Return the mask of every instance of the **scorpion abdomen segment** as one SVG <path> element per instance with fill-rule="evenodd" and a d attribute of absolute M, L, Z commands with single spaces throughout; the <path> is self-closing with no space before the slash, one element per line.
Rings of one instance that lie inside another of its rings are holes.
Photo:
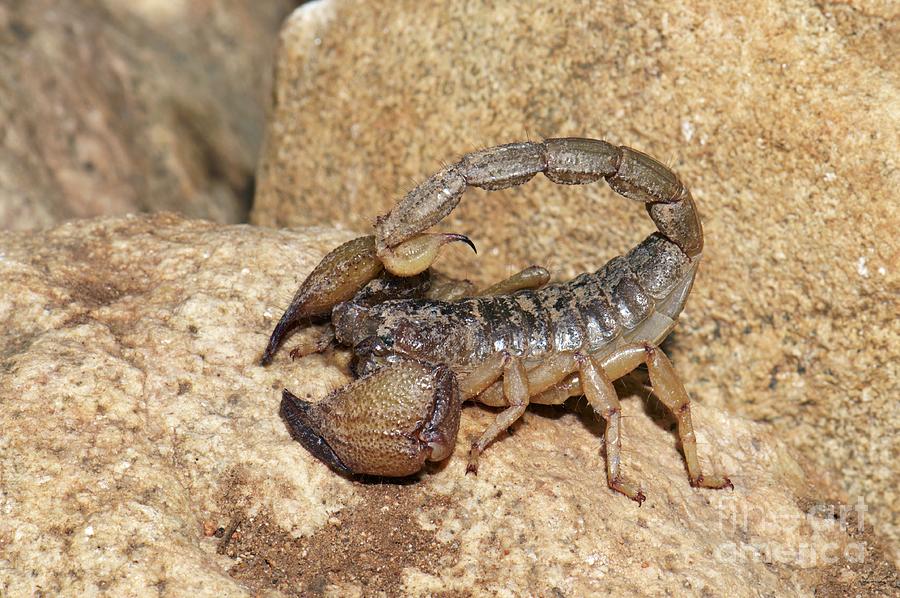
<path fill-rule="evenodd" d="M 375 230 L 391 229 L 385 236 L 376 235 L 377 244 L 379 248 L 396 244 L 437 223 L 451 212 L 459 202 L 467 186 L 467 181 L 458 165 L 451 165 L 436 173 L 407 193 L 398 205 L 404 209 L 404 221 L 391 222 L 391 213 L 376 218 Z"/>
<path fill-rule="evenodd" d="M 655 159 L 643 153 L 622 145 L 619 149 L 621 156 L 617 169 L 613 175 L 607 175 L 607 181 L 611 188 L 622 196 L 647 203 L 677 201 L 684 188 L 673 171 Z"/>
<path fill-rule="evenodd" d="M 519 142 L 492 147 L 465 155 L 458 165 L 468 185 L 492 191 L 524 184 L 539 172 L 543 172 L 546 167 L 543 144 L 531 142 Z"/>
<path fill-rule="evenodd" d="M 513 296 L 494 296 L 475 299 L 475 304 L 485 328 L 484 337 L 490 340 L 492 352 L 499 352 L 506 351 L 514 355 L 521 355 L 528 349 L 527 340 L 529 324 L 533 323 L 527 312 L 523 309 Z"/>
<path fill-rule="evenodd" d="M 584 324 L 588 351 L 594 351 L 611 342 L 620 333 L 620 325 L 615 316 L 615 308 L 600 287 L 597 273 L 585 273 L 572 280 L 567 284 L 573 293 Z"/>
<path fill-rule="evenodd" d="M 636 273 L 638 284 L 655 299 L 661 299 L 668 296 L 677 284 L 687 273 L 692 262 L 683 251 L 674 243 L 660 233 L 653 233 L 642 242 L 631 250 L 625 257 L 632 271 Z"/>
<path fill-rule="evenodd" d="M 653 203 L 647 204 L 647 211 L 661 233 L 676 244 L 688 257 L 695 258 L 701 254 L 703 247 L 703 235 L 699 212 L 696 207 L 689 191 L 684 187 L 681 196 L 676 202 L 668 203 Z"/>
<path fill-rule="evenodd" d="M 616 173 L 621 154 L 619 148 L 602 140 L 582 138 L 564 138 L 562 139 L 549 139 L 544 142 L 547 166 L 545 176 L 553 182 L 559 184 L 587 184 Z"/>
<path fill-rule="evenodd" d="M 551 349 L 551 330 L 548 315 L 538 296 L 537 291 L 525 290 L 516 293 L 512 296 L 516 301 L 523 320 L 522 336 L 525 340 L 527 348 L 529 354 L 541 354 Z"/>
<path fill-rule="evenodd" d="M 598 273 L 600 281 L 600 287 L 615 309 L 616 318 L 624 329 L 633 329 L 649 315 L 655 305 L 653 300 L 641 287 L 637 280 L 636 274 L 632 271 L 624 257 L 619 256 L 609 261 Z"/>
<path fill-rule="evenodd" d="M 538 291 L 537 295 L 545 311 L 549 333 L 549 343 L 554 351 L 560 352 L 577 350 L 582 347 L 586 339 L 585 328 L 581 313 L 582 311 L 569 284 L 562 283 L 550 285 Z"/>

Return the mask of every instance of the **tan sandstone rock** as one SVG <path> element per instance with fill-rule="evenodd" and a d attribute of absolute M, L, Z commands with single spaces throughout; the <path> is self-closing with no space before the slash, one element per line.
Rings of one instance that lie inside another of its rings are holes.
<path fill-rule="evenodd" d="M 822 467 L 837 472 L 847 493 L 864 499 L 883 521 L 878 530 L 900 540 L 900 328 L 897 324 L 900 290 L 900 170 L 897 163 L 900 144 L 900 18 L 896 2 L 751 2 L 702 0 L 634 3 L 515 2 L 426 5 L 410 1 L 376 7 L 334 0 L 309 4 L 296 12 L 283 29 L 272 118 L 261 163 L 253 221 L 267 225 L 326 224 L 364 231 L 416 182 L 470 150 L 515 140 L 569 135 L 599 137 L 643 150 L 669 163 L 692 189 L 704 218 L 707 243 L 701 272 L 679 329 L 666 346 L 680 363 L 691 391 L 706 403 L 759 421 Z M 490 194 L 472 189 L 443 227 L 472 236 L 482 253 L 477 256 L 451 249 L 439 264 L 455 273 L 488 283 L 534 262 L 547 265 L 560 279 L 597 266 L 641 240 L 651 226 L 642 209 L 600 185 L 563 189 L 538 176 L 526 186 Z"/>
<path fill-rule="evenodd" d="M 253 172 L 263 132 L 264 107 L 277 30 L 284 15 L 297 3 L 290 0 L 263 2 L 232 0 L 216 2 L 133 0 L 28 0 L 0 4 L 0 229 L 25 229 L 51 226 L 69 218 L 167 209 L 222 222 L 245 221 L 253 186 Z"/>
<path fill-rule="evenodd" d="M 413 480 L 360 483 L 335 475 L 292 440 L 277 414 L 280 390 L 286 386 L 301 396 L 320 397 L 346 380 L 333 355 L 290 361 L 286 346 L 268 369 L 256 365 L 269 332 L 296 286 L 327 250 L 347 235 L 318 229 L 298 232 L 213 224 L 162 216 L 82 221 L 37 234 L 7 233 L 0 238 L 0 589 L 2 596 L 43 595 L 301 596 L 402 595 L 408 596 L 653 594 L 757 596 L 862 593 L 886 596 L 898 582 L 897 571 L 877 546 L 868 517 L 852 503 L 829 514 L 827 506 L 842 499 L 832 485 L 763 426 L 697 401 L 694 410 L 704 465 L 731 473 L 735 491 L 692 490 L 667 419 L 656 404 L 625 398 L 625 465 L 627 474 L 642 483 L 648 498 L 642 508 L 605 488 L 601 428 L 587 411 L 535 410 L 485 453 L 478 477 L 465 476 L 464 441 L 451 458 Z M 491 421 L 492 411 L 471 406 L 464 410 L 461 437 L 466 441 Z"/>

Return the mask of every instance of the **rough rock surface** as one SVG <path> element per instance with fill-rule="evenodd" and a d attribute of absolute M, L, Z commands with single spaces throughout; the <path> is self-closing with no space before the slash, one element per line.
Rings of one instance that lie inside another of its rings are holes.
<path fill-rule="evenodd" d="M 0 498 L 0 594 L 234 596 L 265 595 L 553 595 L 634 594 L 731 595 L 888 594 L 900 581 L 855 507 L 831 517 L 825 506 L 841 496 L 765 427 L 697 401 L 695 415 L 704 464 L 728 470 L 736 484 L 733 493 L 690 489 L 667 417 L 635 396 L 625 400 L 626 473 L 642 482 L 648 498 L 642 508 L 604 488 L 600 427 L 589 414 L 559 410 L 530 411 L 512 434 L 487 449 L 478 477 L 465 476 L 464 441 L 450 460 L 404 483 L 351 481 L 334 474 L 293 441 L 276 413 L 281 387 L 318 398 L 345 380 L 333 354 L 291 363 L 284 349 L 268 369 L 256 365 L 269 331 L 297 285 L 328 248 L 347 237 L 345 233 L 276 231 L 245 226 L 222 227 L 160 214 L 150 217 L 80 221 L 39 234 L 7 233 L 0 243 Z M 473 437 L 494 415 L 486 409 L 471 406 L 463 413 L 462 439 Z"/>
<path fill-rule="evenodd" d="M 26 229 L 50 226 L 69 218 L 167 209 L 222 222 L 245 222 L 253 189 L 253 173 L 262 136 L 266 93 L 279 23 L 296 1 L 161 2 L 153 0 L 80 0 L 72 3 L 53 0 L 17 0 L 0 4 L 0 229 Z"/>
<path fill-rule="evenodd" d="M 363 231 L 413 185 L 464 152 L 516 139 L 574 135 L 598 137 L 641 149 L 669 163 L 691 187 L 704 218 L 707 242 L 702 270 L 681 325 L 668 347 L 680 362 L 692 392 L 706 402 L 764 423 L 823 467 L 837 471 L 847 492 L 864 498 L 883 523 L 878 529 L 900 540 L 900 330 L 896 323 L 900 290 L 900 171 L 897 161 L 900 144 L 900 13 L 896 2 L 750 2 L 701 0 L 641 3 L 471 2 L 429 7 L 408 0 L 377 8 L 333 0 L 304 6 L 286 23 L 276 77 L 275 106 L 260 167 L 254 221 L 264 225 L 328 224 Z M 472 236 L 481 251 L 477 259 L 462 250 L 448 250 L 441 267 L 486 283 L 538 261 L 562 278 L 595 267 L 638 242 L 652 226 L 641 208 L 599 186 L 562 188 L 538 176 L 526 186 L 489 194 L 472 189 L 444 227 Z"/>

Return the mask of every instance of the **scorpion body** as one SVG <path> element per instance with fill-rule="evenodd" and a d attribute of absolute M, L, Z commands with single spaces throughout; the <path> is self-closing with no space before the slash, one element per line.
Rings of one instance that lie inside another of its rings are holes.
<path fill-rule="evenodd" d="M 375 221 L 375 235 L 351 240 L 328 255 L 306 279 L 272 334 L 262 362 L 267 363 L 289 329 L 310 318 L 330 316 L 335 341 L 353 348 L 356 381 L 317 403 L 302 401 L 285 389 L 281 411 L 294 436 L 315 455 L 341 472 L 405 476 L 421 468 L 425 460 L 441 460 L 451 453 L 458 429 L 460 404 L 469 399 L 505 408 L 471 447 L 467 472 L 477 472 L 479 455 L 491 441 L 521 416 L 529 403 L 559 404 L 572 395 L 585 395 L 594 410 L 606 420 L 607 479 L 609 486 L 641 504 L 645 497 L 638 486 L 625 480 L 620 471 L 620 407 L 611 381 L 645 364 L 657 397 L 674 412 L 692 485 L 711 488 L 731 487 L 728 477 L 701 473 L 686 391 L 658 345 L 673 329 L 692 286 L 703 247 L 702 226 L 690 193 L 669 168 L 637 150 L 592 139 L 568 138 L 505 145 L 474 152 L 436 174 L 408 193 L 393 211 Z M 462 235 L 423 233 L 452 211 L 469 185 L 494 190 L 522 184 L 541 172 L 558 184 L 585 184 L 604 178 L 617 193 L 644 203 L 658 230 L 624 256 L 614 258 L 594 273 L 585 273 L 567 282 L 547 284 L 549 273 L 534 266 L 474 296 L 462 283 L 443 282 L 429 269 L 441 246 L 452 241 L 472 242 Z"/>
<path fill-rule="evenodd" d="M 655 233 L 623 257 L 614 258 L 598 271 L 583 274 L 568 282 L 548 285 L 536 290 L 524 289 L 508 295 L 463 298 L 456 301 L 425 299 L 390 300 L 367 308 L 351 302 L 343 303 L 332 315 L 338 343 L 356 348 L 357 374 L 365 374 L 394 361 L 398 355 L 412 356 L 425 361 L 451 363 L 458 372 L 476 366 L 492 354 L 504 352 L 534 362 L 553 352 L 580 351 L 599 357 L 625 344 L 639 340 L 657 345 L 673 328 L 692 284 L 696 262 L 690 262 L 675 245 Z M 382 356 L 373 351 L 369 338 L 380 339 Z"/>

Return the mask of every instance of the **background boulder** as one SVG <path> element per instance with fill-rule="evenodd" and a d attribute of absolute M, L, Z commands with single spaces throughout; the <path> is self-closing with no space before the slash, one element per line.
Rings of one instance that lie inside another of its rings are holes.
<path fill-rule="evenodd" d="M 264 112 L 278 25 L 296 1 L 155 2 L 148 0 L 80 0 L 73 2 L 32 0 L 5 2 L 0 7 L 0 229 L 31 229 L 51 226 L 70 218 L 167 210 L 222 222 L 245 222 L 253 193 L 253 174 L 263 131 Z"/>
<path fill-rule="evenodd" d="M 897 149 L 900 144 L 898 5 L 884 2 L 819 3 L 794 0 L 780 3 L 698 0 L 631 4 L 563 2 L 475 2 L 429 5 L 408 1 L 379 6 L 334 0 L 304 6 L 285 24 L 277 68 L 273 111 L 260 164 L 253 222 L 270 226 L 327 224 L 364 232 L 416 182 L 473 149 L 516 140 L 570 135 L 597 137 L 640 149 L 670 164 L 691 188 L 704 218 L 707 246 L 698 279 L 679 327 L 667 345 L 695 398 L 762 423 L 823 468 L 837 472 L 846 491 L 865 500 L 880 519 L 879 531 L 900 539 L 900 368 L 900 329 L 896 324 L 900 286 L 900 212 Z M 538 176 L 524 187 L 493 193 L 471 190 L 444 226 L 471 236 L 481 251 L 477 257 L 461 249 L 447 251 L 439 266 L 485 284 L 533 263 L 547 265 L 558 279 L 598 267 L 642 239 L 652 227 L 643 210 L 600 185 L 561 188 Z"/>

